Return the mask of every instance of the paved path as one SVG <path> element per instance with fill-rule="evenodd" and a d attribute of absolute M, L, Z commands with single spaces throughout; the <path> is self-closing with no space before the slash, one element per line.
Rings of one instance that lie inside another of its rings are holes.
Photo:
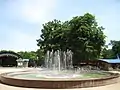
<path fill-rule="evenodd" d="M 116 83 L 116 84 L 106 85 L 106 86 L 100 86 L 100 87 L 91 87 L 91 88 L 64 89 L 64 90 L 120 90 L 120 82 Z M 0 83 L 0 90 L 53 90 L 53 89 L 36 89 L 36 88 L 22 88 L 22 87 L 9 86 L 9 85 L 2 84 Z M 11 72 L 11 71 L 22 71 L 22 70 L 27 70 L 28 68 L 18 68 L 16 69 L 16 68 L 0 68 L 0 73 L 4 73 L 4 72 Z M 61 89 L 58 89 L 58 90 L 61 90 Z M 119 79 L 120 80 L 120 79 Z M 54 89 L 55 90 L 55 89 Z"/>

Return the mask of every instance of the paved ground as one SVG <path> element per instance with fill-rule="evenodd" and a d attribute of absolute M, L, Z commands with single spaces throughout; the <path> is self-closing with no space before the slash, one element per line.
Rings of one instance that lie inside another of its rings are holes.
<path fill-rule="evenodd" d="M 100 87 L 91 87 L 91 88 L 64 89 L 64 90 L 119 90 L 120 89 L 120 82 L 116 83 L 116 84 L 106 85 L 106 86 L 100 86 Z M 9 85 L 2 84 L 0 83 L 0 90 L 52 90 L 52 89 L 35 89 L 35 88 L 22 88 L 22 87 L 9 86 Z M 0 73 L 4 73 L 4 72 L 11 72 L 11 71 L 22 71 L 22 70 L 27 70 L 30 69 L 30 68 L 18 68 L 16 69 L 16 68 L 0 68 Z M 58 90 L 60 90 L 59 88 Z M 120 81 L 120 79 L 119 80 Z M 31 68 L 32 69 L 32 68 Z M 55 89 L 54 89 L 55 90 Z"/>

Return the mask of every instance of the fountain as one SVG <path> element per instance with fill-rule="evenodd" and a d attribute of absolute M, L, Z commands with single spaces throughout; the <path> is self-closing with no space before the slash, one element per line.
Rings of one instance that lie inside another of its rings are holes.
<path fill-rule="evenodd" d="M 55 51 L 51 50 L 53 51 L 47 51 L 45 59 L 45 68 L 38 68 L 30 70 L 18 72 L 13 72 L 5 73 L 1 74 L 0 78 L 1 82 L 5 83 L 6 84 L 25 87 L 43 88 L 76 88 L 87 87 L 100 86 L 115 83 L 117 82 L 117 77 L 118 79 L 119 75 L 115 73 L 112 73 L 104 71 L 97 70 L 93 70 L 89 69 L 92 67 L 85 67 L 87 68 L 81 67 L 77 68 L 79 69 L 74 70 L 72 62 L 72 56 L 73 54 L 71 50 L 63 51 L 59 50 Z"/>
<path fill-rule="evenodd" d="M 57 70 L 58 71 L 70 69 L 72 68 L 72 51 L 71 50 L 67 50 L 67 52 L 58 50 L 53 52 L 53 49 L 51 52 L 49 51 L 48 50 L 46 55 L 45 62 L 45 67 L 52 70 Z"/>

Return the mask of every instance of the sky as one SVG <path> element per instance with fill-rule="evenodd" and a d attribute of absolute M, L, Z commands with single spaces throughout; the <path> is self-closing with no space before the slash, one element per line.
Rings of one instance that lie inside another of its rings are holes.
<path fill-rule="evenodd" d="M 107 37 L 106 40 L 108 44 L 110 40 L 120 40 L 120 27 L 119 23 L 120 19 L 120 1 L 118 0 L 0 0 L 0 50 L 13 50 L 17 52 L 20 51 L 34 51 L 38 49 L 36 40 L 40 38 L 40 37 L 42 26 L 45 22 L 52 21 L 50 20 L 57 19 L 63 21 L 68 20 L 73 18 L 71 17 L 83 15 L 86 13 L 90 13 L 94 15 L 95 15 L 96 19 L 99 24 L 105 28 L 104 32 Z"/>

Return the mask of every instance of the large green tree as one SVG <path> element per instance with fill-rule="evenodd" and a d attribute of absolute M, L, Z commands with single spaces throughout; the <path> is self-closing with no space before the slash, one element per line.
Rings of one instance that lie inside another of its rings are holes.
<path fill-rule="evenodd" d="M 72 18 L 72 19 L 68 21 L 62 22 L 58 20 L 54 20 L 44 24 L 43 26 L 42 33 L 40 37 L 41 38 L 37 40 L 38 44 L 39 47 L 40 45 L 40 49 L 43 49 L 45 53 L 48 50 L 58 50 L 56 49 L 65 50 L 70 49 L 74 53 L 74 57 L 73 58 L 76 64 L 79 60 L 87 60 L 99 58 L 101 51 L 101 50 L 105 43 L 105 36 L 103 32 L 104 28 L 98 25 L 95 19 L 95 16 L 92 15 L 88 13 L 84 14 L 86 15 L 81 16 L 77 16 Z"/>

